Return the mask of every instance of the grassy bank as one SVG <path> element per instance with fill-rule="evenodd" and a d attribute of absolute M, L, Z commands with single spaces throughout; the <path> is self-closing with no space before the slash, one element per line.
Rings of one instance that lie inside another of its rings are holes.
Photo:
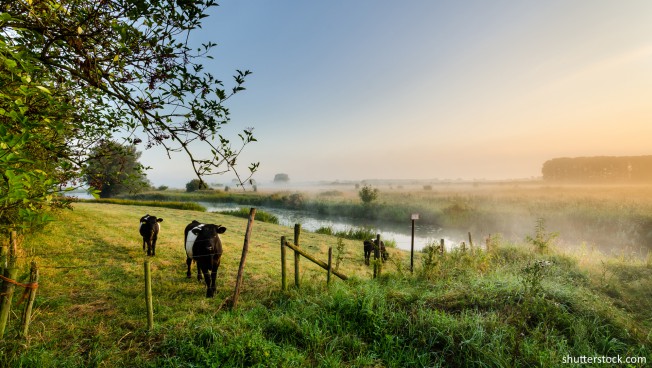
<path fill-rule="evenodd" d="M 417 366 L 559 366 L 566 356 L 612 356 L 652 358 L 652 264 L 648 261 L 604 257 L 598 254 L 563 255 L 554 251 L 540 255 L 525 244 L 515 244 L 496 238 L 490 251 L 450 252 L 443 256 L 418 254 L 413 275 L 409 270 L 409 254 L 393 249 L 380 279 L 372 280 L 372 269 L 363 264 L 362 242 L 343 240 L 343 252 L 336 254 L 337 237 L 305 232 L 301 237 L 301 247 L 323 259 L 330 245 L 340 262 L 340 271 L 351 278 L 346 282 L 336 279 L 326 288 L 324 271 L 302 259 L 301 288 L 280 292 L 279 237 L 293 237 L 291 228 L 258 222 L 254 226 L 239 309 L 232 311 L 225 307 L 234 287 L 247 220 L 213 213 L 106 204 L 78 203 L 73 211 L 63 213 L 43 233 L 28 237 L 22 244 L 20 282 L 26 279 L 28 262 L 36 259 L 42 272 L 33 322 L 28 339 L 17 338 L 15 316 L 6 337 L 0 343 L 0 367 L 53 367 L 126 366 L 135 367 L 246 366 L 390 367 Z M 205 286 L 185 277 L 185 258 L 182 242 L 183 227 L 193 219 L 227 226 L 223 239 L 225 251 L 218 277 L 216 298 L 205 299 Z M 137 221 L 145 212 L 164 218 L 153 266 L 154 330 L 147 333 L 143 284 L 143 256 Z"/>
<path fill-rule="evenodd" d="M 181 201 L 169 201 L 165 200 L 161 201 L 151 200 L 136 200 L 113 198 L 99 198 L 97 199 L 81 199 L 75 200 L 81 202 L 94 203 L 113 204 L 134 206 L 138 206 L 162 208 L 167 208 L 198 211 L 206 211 L 206 208 L 195 202 Z"/>
<path fill-rule="evenodd" d="M 604 250 L 613 249 L 645 255 L 652 250 L 652 186 L 604 186 L 498 185 L 442 185 L 426 190 L 406 190 L 395 187 L 380 187 L 379 199 L 367 207 L 361 203 L 355 189 L 298 193 L 294 192 L 234 192 L 206 191 L 199 193 L 167 192 L 153 192 L 140 195 L 135 199 L 216 202 L 229 202 L 255 206 L 264 206 L 305 210 L 319 215 L 357 219 L 362 223 L 369 225 L 388 223 L 405 224 L 413 213 L 420 213 L 419 224 L 428 224 L 447 229 L 459 229 L 477 234 L 501 233 L 506 238 L 513 240 L 522 240 L 539 218 L 544 219 L 548 227 L 559 233 L 561 243 L 584 244 Z"/>

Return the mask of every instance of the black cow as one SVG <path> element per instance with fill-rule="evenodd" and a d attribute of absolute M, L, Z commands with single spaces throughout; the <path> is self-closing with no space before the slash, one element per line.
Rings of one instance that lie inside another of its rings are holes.
<path fill-rule="evenodd" d="M 371 254 L 375 249 L 376 244 L 376 240 L 365 240 L 363 243 L 364 248 L 364 252 L 365 264 L 368 265 L 370 264 L 370 258 Z M 382 261 L 384 262 L 389 258 L 389 253 L 387 252 L 383 241 L 381 239 L 380 244 L 380 253 Z"/>
<path fill-rule="evenodd" d="M 140 218 L 140 226 L 139 230 L 140 234 L 143 238 L 143 251 L 147 250 L 147 256 L 155 256 L 155 251 L 156 243 L 158 234 L 160 230 L 160 224 L 163 220 L 162 218 L 158 218 L 155 216 L 151 216 L 148 214 Z"/>
<path fill-rule="evenodd" d="M 207 287 L 207 297 L 213 297 L 216 289 L 215 283 L 221 257 L 223 252 L 222 245 L 219 235 L 225 232 L 226 228 L 220 225 L 208 224 L 204 224 L 197 221 L 193 221 L 184 229 L 184 242 L 187 258 L 186 262 L 187 266 L 187 277 L 190 278 L 191 274 L 190 268 L 193 260 L 196 262 L 198 271 L 198 280 L 201 280 L 202 274 Z"/>

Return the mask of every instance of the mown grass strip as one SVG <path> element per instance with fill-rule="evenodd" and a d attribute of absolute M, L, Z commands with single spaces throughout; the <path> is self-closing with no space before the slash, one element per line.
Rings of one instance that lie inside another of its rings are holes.
<path fill-rule="evenodd" d="M 78 199 L 79 202 L 101 203 L 108 204 L 113 204 L 135 206 L 158 207 L 176 209 L 206 212 L 206 208 L 198 203 L 192 202 L 170 201 L 158 201 L 136 200 L 109 198 L 102 198 L 100 199 Z"/>

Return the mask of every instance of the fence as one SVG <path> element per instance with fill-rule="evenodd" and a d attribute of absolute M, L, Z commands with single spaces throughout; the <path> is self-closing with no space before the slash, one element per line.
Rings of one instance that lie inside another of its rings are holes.
<path fill-rule="evenodd" d="M 295 283 L 295 287 L 300 287 L 300 257 L 302 256 L 327 271 L 327 284 L 330 284 L 331 274 L 333 274 L 343 280 L 348 280 L 347 276 L 332 268 L 332 247 L 329 247 L 328 256 L 328 263 L 326 263 L 317 259 L 300 248 L 300 241 L 299 243 L 301 227 L 300 224 L 295 224 L 294 231 L 294 244 L 289 243 L 284 235 L 281 238 L 281 286 L 282 290 L 287 290 L 287 278 L 286 255 L 286 247 L 292 249 L 294 252 L 294 263 Z"/>
<path fill-rule="evenodd" d="M 25 291 L 19 305 L 26 299 L 26 304 L 22 314 L 20 335 L 27 336 L 32 315 L 32 311 L 38 285 L 39 274 L 36 262 L 31 262 L 31 266 L 29 282 L 25 284 L 17 282 L 18 268 L 16 267 L 18 256 L 17 257 L 16 233 L 11 231 L 9 245 L 3 245 L 0 250 L 0 337 L 4 336 L 11 312 L 16 287 L 24 287 Z M 232 297 L 227 299 L 223 304 L 229 304 L 231 309 L 236 309 L 241 287 L 243 283 L 245 263 L 253 225 L 256 209 L 251 208 L 244 241 L 243 249 L 237 276 L 235 289 Z M 147 329 L 152 330 L 154 323 L 153 309 L 151 260 L 147 259 L 144 263 L 145 289 L 145 297 L 147 316 Z M 48 267 L 52 268 L 80 269 L 95 268 L 102 267 L 94 264 L 87 266 L 59 267 Z"/>
<path fill-rule="evenodd" d="M 21 304 L 27 298 L 27 302 L 21 318 L 21 327 L 20 332 L 22 336 L 27 336 L 32 315 L 32 310 L 36 295 L 36 291 L 38 287 L 38 270 L 36 262 L 31 262 L 29 283 L 25 284 L 20 283 L 15 280 L 19 270 L 16 266 L 16 258 L 17 240 L 16 231 L 10 232 L 10 241 L 8 246 L 2 246 L 0 253 L 0 278 L 3 282 L 0 291 L 0 337 L 3 337 L 8 323 L 15 289 L 16 286 L 26 288 L 18 304 Z"/>
<path fill-rule="evenodd" d="M 26 299 L 27 302 L 22 313 L 20 335 L 27 336 L 32 315 L 32 310 L 38 286 L 39 272 L 36 262 L 31 263 L 29 282 L 23 284 L 16 281 L 17 270 L 16 265 L 16 234 L 12 231 L 9 244 L 0 248 L 0 312 L 0 338 L 4 335 L 11 312 L 11 307 L 16 287 L 25 288 L 21 301 Z M 332 246 L 328 250 L 328 262 L 324 262 L 311 255 L 301 248 L 300 243 L 301 226 L 297 223 L 294 228 L 294 239 L 293 244 L 287 241 L 285 236 L 281 237 L 281 284 L 283 290 L 287 290 L 287 279 L 286 252 L 287 248 L 294 252 L 295 287 L 300 287 L 300 261 L 302 256 L 327 271 L 327 284 L 330 284 L 332 274 L 343 280 L 348 280 L 347 276 L 337 270 L 333 269 L 332 262 Z M 236 286 L 231 299 L 227 298 L 223 304 L 230 304 L 231 310 L 237 306 L 240 289 L 243 281 L 243 273 L 256 210 L 252 207 L 246 229 L 242 254 L 236 282 Z M 145 264 L 145 296 L 147 311 L 147 326 L 150 331 L 153 327 L 153 316 L 151 272 L 149 259 Z M 374 252 L 374 277 L 381 275 L 382 266 L 379 247 L 375 247 Z M 438 251 L 444 253 L 444 242 L 442 238 Z M 472 251 L 474 244 L 469 231 L 469 246 Z M 76 267 L 49 267 L 52 268 L 84 268 L 88 266 L 78 266 Z M 463 241 L 461 245 L 462 251 L 466 251 L 466 245 Z M 380 245 L 380 235 L 377 235 L 375 242 Z M 490 246 L 490 236 L 487 240 L 487 250 Z"/>

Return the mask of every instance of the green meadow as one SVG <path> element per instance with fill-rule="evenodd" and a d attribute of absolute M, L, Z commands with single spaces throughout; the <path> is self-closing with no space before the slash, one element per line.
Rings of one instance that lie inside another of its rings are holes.
<path fill-rule="evenodd" d="M 21 308 L 16 296 L 8 329 L 0 344 L 0 367 L 208 367 L 212 366 L 345 367 L 463 367 L 559 366 L 570 357 L 611 357 L 652 359 L 652 261 L 651 257 L 608 256 L 586 247 L 568 251 L 551 242 L 542 248 L 529 240 L 515 241 L 493 234 L 488 246 L 440 253 L 435 244 L 416 254 L 413 273 L 409 270 L 410 253 L 390 248 L 390 260 L 382 265 L 381 277 L 373 279 L 373 267 L 363 265 L 362 242 L 325 234 L 302 232 L 300 246 L 324 262 L 330 246 L 339 271 L 350 278 L 347 282 L 334 277 L 327 286 L 325 271 L 302 258 L 299 288 L 294 286 L 293 256 L 288 252 L 289 289 L 281 291 L 280 237 L 293 238 L 293 228 L 255 221 L 245 267 L 243 286 L 237 308 L 230 308 L 247 222 L 245 218 L 193 210 L 106 203 L 74 203 L 74 210 L 61 212 L 42 232 L 25 237 L 20 244 L 19 281 L 26 282 L 30 261 L 38 262 L 40 277 L 33 318 L 28 337 L 18 337 Z M 435 189 L 411 194 L 425 206 L 432 206 L 437 213 L 457 202 L 482 215 L 488 208 L 527 212 L 537 219 L 546 208 L 551 213 L 589 213 L 598 218 L 620 208 L 631 216 L 646 216 L 650 204 L 641 188 L 641 198 L 622 203 L 623 192 L 614 193 L 610 199 L 579 190 L 562 198 L 518 187 L 486 198 L 474 190 L 443 194 Z M 205 285 L 192 278 L 187 280 L 182 228 L 194 219 L 227 227 L 215 298 L 205 299 Z M 154 328 L 148 332 L 145 300 L 142 240 L 138 233 L 138 219 L 147 212 L 164 219 L 152 265 Z M 351 194 L 306 195 L 306 201 L 355 202 Z M 544 229 L 529 223 L 523 230 L 533 239 L 557 231 L 550 219 Z M 401 196 L 385 189 L 379 205 L 391 206 Z M 477 215 L 463 221 L 479 221 Z"/>

